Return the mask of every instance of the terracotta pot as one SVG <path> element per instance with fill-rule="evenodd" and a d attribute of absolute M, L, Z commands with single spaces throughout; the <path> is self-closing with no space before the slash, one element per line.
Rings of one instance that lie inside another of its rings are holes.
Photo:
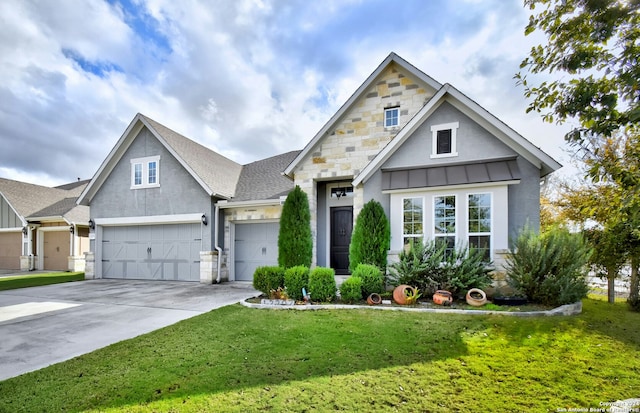
<path fill-rule="evenodd" d="M 466 296 L 466 301 L 468 305 L 475 306 L 481 306 L 487 303 L 487 299 L 486 294 L 482 289 L 474 288 L 469 290 Z"/>
<path fill-rule="evenodd" d="M 380 295 L 376 293 L 373 293 L 369 295 L 367 299 L 367 303 L 370 305 L 377 305 L 382 303 L 382 299 Z"/>
<path fill-rule="evenodd" d="M 393 298 L 396 303 L 402 305 L 407 305 L 407 295 L 406 291 L 408 290 L 415 295 L 416 292 L 414 287 L 407 285 L 399 285 L 394 289 L 393 294 Z"/>
<path fill-rule="evenodd" d="M 448 306 L 453 302 L 453 298 L 451 293 L 449 291 L 443 290 L 438 290 L 434 293 L 433 298 L 433 300 L 435 304 L 441 305 Z"/>

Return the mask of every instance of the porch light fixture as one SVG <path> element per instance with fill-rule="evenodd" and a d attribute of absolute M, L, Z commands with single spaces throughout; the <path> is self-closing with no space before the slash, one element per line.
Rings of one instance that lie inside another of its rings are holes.
<path fill-rule="evenodd" d="M 28 230 L 27 226 L 24 226 L 22 229 L 23 236 L 24 235 L 26 236 L 28 232 Z"/>
<path fill-rule="evenodd" d="M 204 213 L 201 218 L 202 223 L 206 226 L 207 224 L 208 226 L 208 221 L 206 216 Z"/>
<path fill-rule="evenodd" d="M 92 219 L 90 219 L 88 223 L 90 229 L 95 229 L 95 221 Z"/>
<path fill-rule="evenodd" d="M 70 233 L 73 234 L 74 234 L 74 227 L 72 224 L 69 228 Z"/>

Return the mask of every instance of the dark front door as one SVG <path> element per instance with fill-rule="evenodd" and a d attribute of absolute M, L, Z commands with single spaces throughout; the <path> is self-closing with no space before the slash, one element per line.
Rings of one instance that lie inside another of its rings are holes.
<path fill-rule="evenodd" d="M 353 225 L 353 206 L 345 207 L 332 207 L 330 210 L 331 225 L 330 250 L 330 259 L 331 267 L 335 270 L 336 274 L 349 274 L 349 248 Z"/>

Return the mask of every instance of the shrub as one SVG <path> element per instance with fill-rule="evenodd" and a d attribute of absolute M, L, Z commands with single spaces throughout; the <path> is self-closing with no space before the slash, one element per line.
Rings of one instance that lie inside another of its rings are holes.
<path fill-rule="evenodd" d="M 303 300 L 304 298 L 302 292 L 302 288 L 308 289 L 309 272 L 309 268 L 305 266 L 295 266 L 285 270 L 284 277 L 284 284 L 290 297 L 295 300 Z"/>
<path fill-rule="evenodd" d="M 253 280 L 253 287 L 257 290 L 269 295 L 271 290 L 276 290 L 279 288 L 284 287 L 284 270 L 282 267 L 274 266 L 262 266 L 264 267 L 259 267 L 255 270 Z"/>
<path fill-rule="evenodd" d="M 399 256 L 399 261 L 390 266 L 391 278 L 394 285 L 405 284 L 417 287 L 427 295 L 432 295 L 436 290 L 441 289 L 449 291 L 455 296 L 464 295 L 471 288 L 484 288 L 492 282 L 491 273 L 491 263 L 486 262 L 483 252 L 464 246 L 459 246 L 452 251 L 447 251 L 447 246 L 443 243 L 429 241 L 425 244 L 420 242 L 412 243 L 408 250 L 403 250 Z"/>
<path fill-rule="evenodd" d="M 310 267 L 312 259 L 312 239 L 310 221 L 310 214 L 308 198 L 305 192 L 297 185 L 293 191 L 289 193 L 283 206 L 280 222 L 280 227 L 278 239 L 278 264 L 284 268 L 290 268 L 299 265 Z"/>
<path fill-rule="evenodd" d="M 571 234 L 566 229 L 555 228 L 541 235 L 536 234 L 533 230 L 526 228 L 518 236 L 506 260 L 506 266 L 510 285 L 518 292 L 526 296 L 530 301 L 555 306 L 577 302 L 586 296 L 588 292 L 588 286 L 586 280 L 587 265 L 591 251 L 581 234 Z"/>
<path fill-rule="evenodd" d="M 380 294 L 384 292 L 385 288 L 385 284 L 384 275 L 377 266 L 366 264 L 359 264 L 355 269 L 352 274 L 353 277 L 359 277 L 362 281 L 362 297 L 365 298 L 374 293 Z"/>
<path fill-rule="evenodd" d="M 309 273 L 309 293 L 312 300 L 316 301 L 331 302 L 335 297 L 336 289 L 335 274 L 334 269 L 323 267 L 316 267 Z"/>
<path fill-rule="evenodd" d="M 353 231 L 349 251 L 349 264 L 351 272 L 355 271 L 358 264 L 370 264 L 376 266 L 382 270 L 385 270 L 387 266 L 387 252 L 390 246 L 390 227 L 389 222 L 380 203 L 374 199 L 366 203 L 356 219 L 356 224 Z"/>
<path fill-rule="evenodd" d="M 362 299 L 362 290 L 363 282 L 361 278 L 355 276 L 351 276 L 342 283 L 340 287 L 340 293 L 342 301 L 349 303 L 354 303 Z"/>

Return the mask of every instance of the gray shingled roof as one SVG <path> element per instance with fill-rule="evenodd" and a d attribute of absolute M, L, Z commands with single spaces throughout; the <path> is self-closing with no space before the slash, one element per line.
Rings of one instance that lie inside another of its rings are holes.
<path fill-rule="evenodd" d="M 1 178 L 0 179 L 0 192 L 13 207 L 20 216 L 26 217 L 51 205 L 69 196 L 69 192 L 63 189 L 53 188 Z"/>
<path fill-rule="evenodd" d="M 233 196 L 242 169 L 241 165 L 193 141 L 157 122 L 143 115 L 140 115 L 155 132 L 155 133 L 161 137 L 192 170 L 214 193 L 214 195 L 230 198 Z"/>
<path fill-rule="evenodd" d="M 282 174 L 285 169 L 301 151 L 292 151 L 290 152 L 254 162 L 243 166 L 236 189 L 236 194 L 230 202 L 260 200 L 277 199 L 281 196 L 288 194 L 294 187 L 293 181 Z"/>

